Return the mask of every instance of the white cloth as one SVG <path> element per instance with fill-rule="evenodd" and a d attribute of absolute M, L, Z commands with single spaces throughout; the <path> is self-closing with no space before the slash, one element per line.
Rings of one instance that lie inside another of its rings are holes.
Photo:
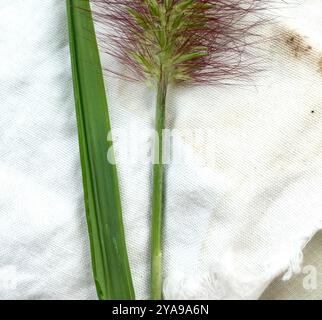
<path fill-rule="evenodd" d="M 0 197 L 0 299 L 74 299 L 95 298 L 95 290 L 92 284 L 86 226 L 83 205 L 81 174 L 79 164 L 77 135 L 71 78 L 65 7 L 65 1 L 55 0 L 1 0 L 0 5 L 0 93 L 0 103 L 2 110 L 0 121 L 0 174 L 1 178 Z"/>
<path fill-rule="evenodd" d="M 321 118 L 322 82 L 320 53 L 322 48 L 322 5 L 320 0 L 309 0 L 297 5 L 284 3 L 273 26 L 268 27 L 271 40 L 261 44 L 269 57 L 265 70 L 246 86 L 172 88 L 168 98 L 168 124 L 176 130 L 173 141 L 176 160 L 167 169 L 165 244 L 165 298 L 201 299 L 257 298 L 274 277 L 288 270 L 286 278 L 299 269 L 301 261 L 301 250 L 322 224 L 322 153 L 321 148 L 322 122 Z M 91 299 L 96 297 L 92 279 L 84 209 L 68 46 L 65 5 L 64 0 L 2 0 L 0 6 L 0 99 L 3 112 L 0 121 L 0 174 L 3 182 L 0 189 L 0 299 Z M 131 83 L 109 76 L 106 81 L 111 118 L 115 138 L 127 240 L 132 271 L 138 299 L 148 299 L 149 267 L 149 225 L 151 182 L 151 166 L 141 154 L 150 153 L 149 133 L 153 126 L 154 96 L 143 84 Z M 142 138 L 139 148 L 132 142 L 135 130 Z M 106 67 L 116 63 L 104 55 L 103 63 Z M 131 157 L 126 157 L 127 145 L 131 146 Z"/>

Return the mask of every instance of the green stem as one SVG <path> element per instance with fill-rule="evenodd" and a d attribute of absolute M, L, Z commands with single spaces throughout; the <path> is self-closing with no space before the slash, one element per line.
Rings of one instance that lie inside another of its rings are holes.
<path fill-rule="evenodd" d="M 153 167 L 153 184 L 152 207 L 152 235 L 151 258 L 151 299 L 156 300 L 162 300 L 162 233 L 163 211 L 164 175 L 163 156 L 163 130 L 165 127 L 165 109 L 168 79 L 165 72 L 161 71 L 160 79 L 158 83 L 157 96 L 155 126 L 156 131 L 155 144 L 155 155 Z"/>

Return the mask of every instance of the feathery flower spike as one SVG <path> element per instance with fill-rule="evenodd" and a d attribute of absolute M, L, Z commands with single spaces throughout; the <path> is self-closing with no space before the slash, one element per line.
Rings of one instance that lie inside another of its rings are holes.
<path fill-rule="evenodd" d="M 245 76 L 254 70 L 253 59 L 244 59 L 248 47 L 253 43 L 255 34 L 254 28 L 263 21 L 257 13 L 263 9 L 268 0 L 92 0 L 100 8 L 96 12 L 96 20 L 107 26 L 109 31 L 104 36 L 108 37 L 108 53 L 115 56 L 135 74 L 135 78 L 145 81 L 156 89 L 157 93 L 156 112 L 156 135 L 155 161 L 153 165 L 152 227 L 151 266 L 151 299 L 162 299 L 162 229 L 164 170 L 162 162 L 162 132 L 165 127 L 165 116 L 167 89 L 170 83 L 188 83 L 192 84 L 209 83 L 224 83 L 228 80 Z"/>

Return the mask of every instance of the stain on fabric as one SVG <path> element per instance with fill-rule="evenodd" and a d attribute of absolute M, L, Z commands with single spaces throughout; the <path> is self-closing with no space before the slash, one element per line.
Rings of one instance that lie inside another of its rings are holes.
<path fill-rule="evenodd" d="M 276 37 L 277 42 L 274 43 L 276 44 L 275 51 L 277 48 L 281 50 L 290 57 L 294 58 L 304 66 L 304 65 L 311 68 L 313 67 L 316 72 L 322 74 L 322 55 L 320 50 L 312 44 L 309 37 L 301 34 L 297 31 L 286 28 L 282 28 L 278 27 L 280 28 L 275 29 Z"/>
<path fill-rule="evenodd" d="M 318 63 L 319 71 L 322 75 L 322 55 L 321 55 Z"/>
<path fill-rule="evenodd" d="M 288 31 L 284 36 L 285 36 L 285 44 L 291 49 L 292 53 L 296 58 L 300 58 L 307 54 L 312 50 L 312 46 L 308 44 L 306 39 L 304 37 L 297 33 L 292 31 Z"/>

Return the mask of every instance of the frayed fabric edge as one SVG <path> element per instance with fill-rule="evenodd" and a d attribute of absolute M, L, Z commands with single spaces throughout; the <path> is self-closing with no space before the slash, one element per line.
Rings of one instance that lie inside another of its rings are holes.
<path fill-rule="evenodd" d="M 220 268 L 210 267 L 210 271 L 202 273 L 199 275 L 191 275 L 187 276 L 184 272 L 175 272 L 170 276 L 165 279 L 163 291 L 165 299 L 174 300 L 180 299 L 187 300 L 196 300 L 200 299 L 209 300 L 223 300 L 227 299 L 232 300 L 237 299 L 241 300 L 258 299 L 264 291 L 274 279 L 283 274 L 282 281 L 289 281 L 295 275 L 300 273 L 302 269 L 304 258 L 303 251 L 306 246 L 318 231 L 322 230 L 322 221 L 316 226 L 311 226 L 295 244 L 293 253 L 289 257 L 287 265 L 282 266 L 276 271 L 270 274 L 262 274 L 248 282 L 238 282 L 220 272 Z"/>
<path fill-rule="evenodd" d="M 312 227 L 312 231 L 306 233 L 310 233 L 310 235 L 302 237 L 297 243 L 295 246 L 297 248 L 293 254 L 290 260 L 288 267 L 283 269 L 281 273 L 285 272 L 282 278 L 283 281 L 288 281 L 295 275 L 300 273 L 302 269 L 304 260 L 304 256 L 303 251 L 305 248 L 316 234 L 318 232 L 322 229 L 322 219 L 317 226 Z"/>

